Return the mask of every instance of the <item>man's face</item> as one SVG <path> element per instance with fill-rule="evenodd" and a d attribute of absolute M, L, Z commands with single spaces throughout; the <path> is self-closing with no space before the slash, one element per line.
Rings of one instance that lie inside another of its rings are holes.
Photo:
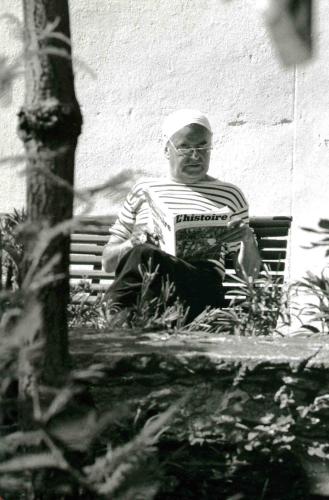
<path fill-rule="evenodd" d="M 181 182 L 196 182 L 205 179 L 209 168 L 210 156 L 210 151 L 211 141 L 212 134 L 209 130 L 202 126 L 197 124 L 191 124 L 181 129 L 174 134 L 168 142 L 166 146 L 165 153 L 169 161 L 171 176 L 174 180 Z M 204 149 L 192 149 L 194 148 L 206 148 Z"/>

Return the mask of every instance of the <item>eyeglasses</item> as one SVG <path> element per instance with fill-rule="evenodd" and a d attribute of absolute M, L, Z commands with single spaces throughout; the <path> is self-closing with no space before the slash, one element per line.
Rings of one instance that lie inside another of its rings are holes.
<path fill-rule="evenodd" d="M 210 152 L 213 148 L 211 145 L 209 145 L 202 147 L 190 147 L 186 148 L 182 147 L 176 147 L 171 140 L 170 138 L 168 141 L 171 145 L 175 152 L 178 156 L 189 156 L 196 152 L 200 154 L 205 154 Z"/>

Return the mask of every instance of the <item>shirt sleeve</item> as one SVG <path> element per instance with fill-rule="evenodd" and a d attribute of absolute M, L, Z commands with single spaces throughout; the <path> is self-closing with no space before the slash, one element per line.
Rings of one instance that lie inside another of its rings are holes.
<path fill-rule="evenodd" d="M 109 229 L 110 234 L 119 238 L 123 241 L 129 239 L 137 222 L 145 219 L 147 215 L 146 212 L 144 190 L 142 185 L 138 182 L 131 190 L 128 194 L 125 200 L 118 217 L 113 225 Z"/>
<path fill-rule="evenodd" d="M 236 188 L 238 194 L 236 206 L 234 211 L 231 217 L 231 220 L 235 220 L 241 218 L 245 223 L 249 225 L 249 206 L 246 199 L 244 195 L 240 189 Z M 226 249 L 227 253 L 236 253 L 240 251 L 241 242 L 226 243 Z"/>

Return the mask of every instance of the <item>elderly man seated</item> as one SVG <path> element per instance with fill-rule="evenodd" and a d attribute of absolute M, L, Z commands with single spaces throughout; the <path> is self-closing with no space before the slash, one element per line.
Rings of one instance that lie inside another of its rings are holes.
<path fill-rule="evenodd" d="M 178 298 L 188 309 L 188 321 L 192 320 L 208 306 L 220 308 L 223 304 L 223 291 L 222 284 L 225 273 L 224 258 L 226 253 L 231 254 L 238 276 L 256 277 L 259 273 L 261 262 L 253 232 L 248 225 L 248 204 L 241 190 L 236 186 L 208 175 L 212 145 L 212 131 L 208 118 L 201 112 L 191 109 L 183 109 L 173 113 L 166 118 L 163 125 L 163 134 L 165 142 L 164 153 L 169 165 L 168 176 L 160 180 L 151 179 L 138 182 L 131 190 L 114 225 L 110 229 L 110 238 L 103 251 L 102 262 L 105 272 L 115 271 L 115 280 L 108 292 L 110 299 L 112 313 L 135 305 L 140 293 L 142 281 L 141 266 L 147 267 L 151 261 L 154 277 L 149 288 L 149 299 L 160 296 L 161 287 L 164 279 L 168 279 L 173 285 L 173 299 Z M 223 235 L 220 253 L 216 259 L 206 260 L 184 260 L 173 256 L 161 250 L 153 239 L 149 206 L 145 196 L 145 190 L 148 186 L 155 189 L 165 203 L 169 205 L 173 211 L 193 207 L 193 213 L 201 213 L 209 210 L 209 202 L 219 209 L 227 206 L 231 212 L 231 219 Z"/>

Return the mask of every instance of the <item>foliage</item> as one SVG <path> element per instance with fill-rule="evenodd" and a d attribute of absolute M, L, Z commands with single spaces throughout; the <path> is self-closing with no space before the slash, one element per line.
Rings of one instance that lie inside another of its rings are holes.
<path fill-rule="evenodd" d="M 151 291 L 151 284 L 157 274 L 157 269 L 152 270 L 151 262 L 145 267 L 141 266 L 139 270 L 142 277 L 141 291 L 138 298 L 136 305 L 130 312 L 129 317 L 129 325 L 136 331 L 151 331 L 158 330 L 177 331 L 183 326 L 186 320 L 187 312 L 183 305 L 174 295 L 174 285 L 167 279 L 162 280 L 162 282 L 159 296 L 155 296 Z"/>
<path fill-rule="evenodd" d="M 315 333 L 321 331 L 325 333 L 329 333 L 329 282 L 328 267 L 323 269 L 323 270 L 319 276 L 309 271 L 307 272 L 305 277 L 295 282 L 292 287 L 292 293 L 296 296 L 303 296 L 303 305 L 300 309 L 299 314 L 303 317 L 309 318 L 309 322 L 305 326 Z"/>
<path fill-rule="evenodd" d="M 155 297 L 150 292 L 150 286 L 156 275 L 156 269 L 152 272 L 150 262 L 148 265 L 139 269 L 142 277 L 141 292 L 136 305 L 113 314 L 113 306 L 106 293 L 100 291 L 95 297 L 92 293 L 92 288 L 90 284 L 87 280 L 81 280 L 80 283 L 71 287 L 71 302 L 69 306 L 69 320 L 71 326 L 86 326 L 102 330 L 109 330 L 117 329 L 130 330 L 137 334 L 141 332 L 160 331 L 158 330 L 173 332 L 178 330 L 185 324 L 187 312 L 179 300 L 174 298 L 174 288 L 172 283 L 163 279 L 159 295 Z"/>
<path fill-rule="evenodd" d="M 21 291 L 22 279 L 23 244 L 20 233 L 20 229 L 22 225 L 26 220 L 26 214 L 24 210 L 14 210 L 12 214 L 6 214 L 1 217 L 0 222 L 0 252 L 1 256 L 0 269 L 1 282 L 0 285 L 0 324 L 2 327 L 7 326 L 19 315 L 23 305 L 23 299 Z"/>
<path fill-rule="evenodd" d="M 299 308 L 296 315 L 301 317 L 304 327 L 315 333 L 321 332 L 324 333 L 329 333 L 329 267 L 325 266 L 319 276 L 310 271 L 307 271 L 306 275 L 301 279 L 295 281 L 291 286 L 292 297 L 302 297 L 303 306 Z M 318 241 L 312 242 L 307 248 L 326 248 L 325 257 L 329 256 L 329 219 L 320 219 L 318 229 L 309 228 L 303 227 L 304 230 L 324 237 Z"/>
<path fill-rule="evenodd" d="M 154 468 L 155 443 L 166 427 L 176 408 L 172 407 L 158 417 L 148 421 L 140 433 L 131 441 L 120 447 L 112 449 L 108 443 L 106 451 L 96 456 L 91 452 L 99 436 L 118 415 L 118 410 L 99 415 L 88 398 L 86 384 L 101 384 L 106 372 L 102 365 L 93 365 L 84 370 L 75 370 L 70 373 L 64 385 L 57 387 L 47 387 L 39 383 L 37 370 L 39 353 L 39 347 L 35 339 L 40 320 L 38 306 L 34 306 L 23 315 L 10 337 L 4 333 L 0 348 L 0 370 L 2 382 L 2 409 L 5 415 L 7 402 L 3 399 L 12 382 L 16 380 L 18 370 L 28 372 L 30 383 L 29 392 L 33 418 L 31 427 L 25 430 L 20 429 L 9 432 L 2 425 L 2 436 L 0 440 L 0 488 L 3 493 L 13 494 L 16 499 L 19 492 L 24 499 L 30 489 L 35 490 L 36 498 L 57 498 L 65 493 L 65 498 L 106 498 L 121 499 L 136 498 L 142 494 L 141 498 L 153 498 L 157 488 L 157 481 L 146 473 Z M 51 470 L 53 478 L 51 486 L 44 481 L 37 484 L 31 472 Z"/>
<path fill-rule="evenodd" d="M 237 297 L 232 299 L 228 308 L 224 309 L 207 309 L 196 318 L 191 324 L 182 329 L 191 330 L 222 334 L 254 336 L 263 335 L 272 335 L 276 330 L 278 320 L 285 324 L 289 324 L 290 320 L 289 303 L 289 295 L 287 289 L 279 285 L 277 281 L 273 279 L 269 273 L 265 273 L 262 277 L 255 279 L 243 280 L 237 277 L 234 278 L 241 285 L 230 292 Z"/>
<path fill-rule="evenodd" d="M 16 289 L 20 286 L 22 281 L 21 274 L 21 268 L 23 256 L 23 243 L 21 239 L 19 230 L 21 226 L 26 220 L 27 217 L 24 209 L 20 210 L 14 209 L 13 213 L 9 213 L 1 216 L 0 223 L 0 245 L 2 252 L 1 274 L 2 278 L 2 284 L 5 289 Z"/>
<path fill-rule="evenodd" d="M 72 289 L 72 301 L 76 300 L 79 304 L 70 306 L 71 324 L 77 326 L 89 325 L 103 330 L 124 329 L 130 329 L 136 333 L 162 330 L 171 333 L 187 333 L 194 331 L 209 333 L 254 336 L 271 334 L 275 331 L 278 320 L 285 324 L 290 323 L 289 302 L 289 295 L 287 290 L 279 285 L 268 273 L 258 279 L 246 281 L 235 277 L 240 286 L 232 294 L 240 297 L 234 298 L 227 309 L 221 309 L 207 308 L 196 318 L 191 322 L 187 322 L 188 310 L 178 299 L 174 299 L 174 285 L 167 280 L 163 281 L 159 296 L 150 295 L 150 287 L 157 270 L 151 271 L 150 263 L 146 269 L 140 269 L 142 277 L 142 283 L 141 292 L 136 306 L 131 307 L 116 314 L 111 314 L 111 304 L 107 299 L 105 294 L 100 293 L 91 301 L 91 286 L 85 280 Z"/>
<path fill-rule="evenodd" d="M 89 283 L 87 279 L 83 279 L 78 283 L 70 286 L 70 302 L 68 306 L 68 319 L 70 327 L 79 327 L 77 326 L 88 327 L 98 329 L 103 322 L 102 317 L 106 312 L 104 294 L 100 292 L 97 296 L 93 296 L 91 284 Z"/>
<path fill-rule="evenodd" d="M 275 331 L 278 321 L 284 324 L 290 324 L 291 319 L 289 305 L 289 291 L 284 285 L 280 285 L 279 278 L 273 278 L 266 269 L 262 276 L 258 278 L 241 281 L 245 298 L 241 304 L 235 305 L 233 300 L 232 308 L 236 310 L 240 318 L 239 334 L 248 335 L 268 335 Z"/>
<path fill-rule="evenodd" d="M 66 37 L 62 32 L 56 30 L 60 22 L 59 18 L 54 19 L 54 21 L 48 23 L 43 30 L 38 33 L 39 40 L 48 41 L 48 46 L 41 49 L 37 52 L 30 47 L 26 45 L 24 34 L 24 27 L 21 22 L 16 16 L 9 14 L 4 14 L 0 16 L 0 21 L 9 23 L 13 28 L 15 38 L 22 42 L 23 48 L 22 52 L 12 61 L 8 61 L 8 58 L 2 55 L 0 57 L 0 98 L 3 105 L 11 105 L 13 89 L 13 84 L 16 79 L 24 74 L 24 63 L 34 57 L 36 53 L 41 54 L 47 54 L 52 55 L 66 59 L 72 59 L 69 49 L 71 45 L 70 39 Z M 78 58 L 74 58 L 75 64 L 85 72 L 89 74 L 92 78 L 96 77 L 90 67 Z M 59 40 L 63 42 L 64 48 L 49 44 L 51 40 Z"/>
<path fill-rule="evenodd" d="M 173 405 L 167 411 L 147 422 L 139 434 L 123 445 L 112 449 L 107 431 L 109 424 L 129 409 L 123 407 L 100 415 L 89 396 L 88 386 L 101 383 L 106 373 L 103 367 L 96 365 L 81 371 L 72 371 L 57 382 L 57 386 L 48 387 L 40 380 L 43 351 L 43 344 L 38 337 L 41 311 L 35 300 L 35 292 L 47 284 L 54 282 L 57 278 L 53 271 L 56 257 L 40 269 L 39 263 L 47 246 L 58 234 L 69 231 L 78 224 L 76 220 L 70 220 L 50 228 L 46 225 L 38 229 L 36 243 L 31 258 L 31 265 L 23 280 L 17 280 L 17 286 L 2 292 L 1 298 L 5 305 L 0 328 L 0 390 L 1 404 L 0 427 L 0 491 L 10 499 L 72 498 L 153 499 L 158 489 L 160 472 L 155 459 L 155 443 L 164 430 L 176 409 Z M 5 248 L 14 248 L 21 244 L 16 239 L 21 226 L 18 215 L 7 219 L 4 234 Z M 93 317 L 86 308 L 81 320 L 93 321 Z M 35 233 L 35 227 L 25 223 L 24 228 L 27 233 Z M 18 394 L 18 380 L 20 380 L 19 390 L 23 394 Z"/>
<path fill-rule="evenodd" d="M 315 242 L 312 242 L 310 248 L 324 247 L 326 248 L 326 252 L 325 254 L 327 258 L 329 255 L 329 219 L 320 219 L 318 224 L 319 228 L 318 229 L 303 227 L 302 229 L 309 232 L 323 236 L 325 237 L 320 240 Z"/>
<path fill-rule="evenodd" d="M 1 404 L 0 427 L 0 491 L 9 499 L 22 499 L 33 498 L 40 499 L 44 498 L 119 499 L 153 499 L 158 489 L 160 472 L 155 461 L 155 445 L 159 437 L 165 430 L 177 407 L 171 406 L 168 410 L 146 422 L 139 434 L 122 446 L 112 449 L 106 432 L 110 424 L 129 410 L 124 407 L 99 414 L 89 395 L 88 386 L 102 384 L 107 371 L 102 365 L 93 365 L 83 370 L 73 370 L 54 386 L 45 386 L 40 379 L 43 345 L 38 336 L 40 325 L 40 307 L 33 299 L 36 280 L 42 276 L 42 283 L 46 274 L 53 279 L 50 268 L 46 272 L 38 271 L 27 287 L 22 290 L 23 295 L 22 306 L 13 324 L 6 322 L 0 332 L 0 392 Z M 19 378 L 25 381 L 24 400 L 18 398 L 17 383 Z"/>

